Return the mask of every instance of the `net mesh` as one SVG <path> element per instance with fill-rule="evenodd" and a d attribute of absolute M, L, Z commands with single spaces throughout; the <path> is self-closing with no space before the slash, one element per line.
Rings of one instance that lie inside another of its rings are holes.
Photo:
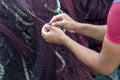
<path fill-rule="evenodd" d="M 50 44 L 44 41 L 40 35 L 40 50 L 38 56 L 39 54 L 37 61 L 37 63 L 33 70 L 33 73 L 37 75 L 34 75 L 36 80 L 36 78 L 40 80 L 93 80 L 93 78 L 89 71 L 89 69 L 82 63 L 78 60 L 77 59 L 71 52 L 71 51 L 66 48 L 65 46 L 61 45 L 56 45 L 56 47 L 53 46 L 53 44 Z M 44 7 L 43 7 L 46 2 L 43 0 L 39 0 L 37 1 L 32 1 L 32 5 L 34 6 L 33 9 L 36 15 L 40 18 L 46 21 L 47 23 L 55 14 L 51 12 Z M 51 50 L 51 48 L 55 48 L 60 54 L 63 58 L 65 60 L 66 64 L 66 65 L 62 72 L 56 73 L 56 69 L 57 71 L 61 66 L 61 64 L 54 54 L 54 51 Z M 77 40 L 76 34 L 72 34 L 68 32 L 65 33 L 70 36 L 73 39 L 77 41 L 78 39 Z M 55 0 L 50 0 L 50 2 L 49 3 L 47 2 L 49 5 L 50 3 L 53 7 L 57 5 L 53 5 L 52 4 L 55 4 Z M 39 23 L 37 26 L 39 26 L 38 32 L 39 30 L 40 32 L 42 25 L 41 27 Z M 40 62 L 43 63 L 45 65 L 41 65 Z M 42 56 L 40 55 L 44 55 L 44 59 Z M 39 59 L 42 58 L 43 60 Z M 40 61 L 45 61 L 43 62 Z"/>
<path fill-rule="evenodd" d="M 39 18 L 45 21 L 45 22 L 49 22 L 50 19 L 55 15 L 57 15 L 55 13 L 51 12 L 47 9 L 44 6 L 45 2 L 50 8 L 55 9 L 56 9 L 56 0 L 3 0 L 4 1 L 6 1 L 6 3 L 10 3 L 10 1 L 11 1 L 11 4 L 7 4 L 16 12 L 17 10 L 20 16 L 23 20 L 23 22 L 19 20 L 17 21 L 16 22 L 16 18 L 13 14 L 13 13 L 8 10 L 5 9 L 5 5 L 3 8 L 3 6 L 0 2 L 1 8 L 1 10 L 5 13 L 7 13 L 7 16 L 5 15 L 5 18 L 1 17 L 1 23 L 5 24 L 6 28 L 2 27 L 1 27 L 0 31 L 6 34 L 10 39 L 16 48 L 24 54 L 33 54 L 25 57 L 27 65 L 27 66 L 31 80 L 93 80 L 93 76 L 97 75 L 95 74 L 97 73 L 90 69 L 81 62 L 73 55 L 71 51 L 66 48 L 66 47 L 62 45 L 58 45 L 47 43 L 42 37 L 40 31 L 41 33 L 41 29 L 44 24 L 44 23 L 41 22 L 33 16 L 32 16 L 23 8 L 27 8 L 28 10 Z M 62 9 L 67 13 L 73 18 L 77 20 L 72 0 L 60 0 L 62 5 Z M 80 43 L 85 46 L 87 46 L 85 38 L 83 36 L 76 34 L 72 34 L 68 32 L 65 33 L 74 40 Z M 62 56 L 65 61 L 66 64 L 64 69 L 60 72 L 55 72 L 61 68 L 61 63 L 57 57 L 55 55 L 55 51 L 52 50 L 54 49 Z M 14 4 L 20 4 L 15 6 L 20 6 L 20 10 L 26 14 L 27 14 L 27 18 L 24 14 L 20 14 L 20 11 L 15 8 L 14 7 L 12 4 L 11 6 L 12 2 Z M 25 41 L 29 39 L 24 38 L 27 36 L 21 35 L 22 30 L 23 31 L 32 38 L 30 40 L 27 44 L 27 41 Z M 35 33 L 34 35 L 29 33 L 28 32 L 29 27 L 32 31 L 31 33 Z M 34 22 L 34 24 L 30 25 L 31 24 L 27 25 L 26 23 L 31 23 Z M 21 43 L 22 47 L 19 46 L 21 45 L 16 44 L 17 42 Z M 19 27 L 23 29 L 21 30 L 15 27 L 19 26 Z M 5 22 L 10 19 L 10 22 L 8 23 Z M 6 31 L 11 33 L 10 34 L 6 33 Z M 6 20 L 6 16 L 7 17 L 7 20 Z M 4 13 L 0 14 L 1 15 Z M 22 50 L 25 49 L 24 51 Z M 27 52 L 26 50 L 27 48 Z"/>

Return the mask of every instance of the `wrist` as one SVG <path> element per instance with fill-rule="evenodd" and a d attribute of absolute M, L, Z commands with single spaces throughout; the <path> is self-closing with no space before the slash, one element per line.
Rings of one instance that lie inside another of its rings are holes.
<path fill-rule="evenodd" d="M 76 22 L 75 27 L 75 29 L 74 29 L 76 33 L 83 33 L 85 31 L 85 27 L 87 24 Z"/>
<path fill-rule="evenodd" d="M 71 38 L 68 36 L 66 34 L 62 40 L 62 44 L 65 46 L 67 46 L 67 45 L 69 42 Z"/>

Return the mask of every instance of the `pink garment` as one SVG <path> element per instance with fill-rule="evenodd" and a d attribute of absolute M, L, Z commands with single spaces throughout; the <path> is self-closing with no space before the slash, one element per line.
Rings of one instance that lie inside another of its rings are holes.
<path fill-rule="evenodd" d="M 110 10 L 108 17 L 108 21 L 107 26 L 108 24 L 108 29 L 106 35 L 107 38 L 114 43 L 120 44 L 120 3 L 117 3 L 113 5 Z"/>

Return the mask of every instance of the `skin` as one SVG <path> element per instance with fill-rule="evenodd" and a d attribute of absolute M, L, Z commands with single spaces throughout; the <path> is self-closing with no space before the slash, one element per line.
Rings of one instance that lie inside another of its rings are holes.
<path fill-rule="evenodd" d="M 41 34 L 46 41 L 52 43 L 60 44 L 64 45 L 71 50 L 76 57 L 85 64 L 94 70 L 104 75 L 109 75 L 113 73 L 118 67 L 120 63 L 120 53 L 119 55 L 120 49 L 120 45 L 117 44 L 112 42 L 104 36 L 107 28 L 106 25 L 98 26 L 100 25 L 95 25 L 79 23 L 70 18 L 67 14 L 61 14 L 53 17 L 50 22 L 53 26 L 48 25 L 44 25 L 41 31 Z M 75 33 L 79 33 L 84 35 L 95 39 L 101 41 L 103 41 L 103 44 L 101 52 L 99 53 L 83 46 L 73 40 L 69 37 L 60 29 L 62 27 L 69 31 L 70 32 Z M 55 26 L 57 27 L 54 27 Z"/>

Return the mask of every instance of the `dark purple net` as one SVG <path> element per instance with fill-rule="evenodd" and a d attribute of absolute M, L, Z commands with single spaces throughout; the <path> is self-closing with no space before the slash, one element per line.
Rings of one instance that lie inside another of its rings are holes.
<path fill-rule="evenodd" d="M 28 69 L 31 77 L 31 80 L 93 80 L 93 76 L 97 75 L 95 74 L 97 73 L 90 69 L 81 62 L 73 55 L 71 51 L 66 48 L 66 47 L 62 45 L 58 45 L 47 43 L 42 37 L 40 31 L 41 33 L 41 29 L 44 24 L 44 23 L 39 20 L 38 19 L 38 18 L 44 20 L 44 22 L 49 22 L 50 19 L 56 14 L 50 11 L 44 7 L 45 2 L 51 8 L 55 9 L 56 7 L 56 0 L 12 0 L 2 0 L 7 2 L 5 3 L 9 3 L 11 4 L 7 4 L 12 8 L 12 10 L 18 13 L 23 20 L 24 22 L 18 19 L 17 21 L 16 18 L 13 13 L 8 10 L 6 10 L 4 6 L 0 3 L 2 12 L 0 15 L 2 15 L 7 12 L 8 16 L 4 15 L 4 16 L 0 18 L 1 19 L 1 23 L 5 25 L 4 27 L 1 27 L 0 31 L 7 35 L 11 41 L 12 41 L 14 46 L 24 55 L 26 60 Z M 62 8 L 64 11 L 65 12 L 69 14 L 73 19 L 78 20 L 79 20 L 77 17 L 75 8 L 73 5 L 73 0 L 61 0 Z M 85 37 L 82 36 L 78 34 L 72 34 L 68 32 L 66 32 L 67 35 L 76 41 L 85 46 L 88 46 L 88 44 L 85 38 Z M 55 72 L 61 68 L 61 63 L 59 59 L 55 56 L 55 51 L 53 50 L 55 50 L 61 55 L 64 60 L 66 64 L 64 69 L 62 71 L 58 72 Z M 18 4 L 20 5 L 15 5 L 21 10 L 17 10 L 12 4 L 11 6 L 12 2 L 14 4 Z M 23 31 L 26 35 L 23 35 L 21 34 Z M 80 6 L 76 4 L 75 4 L 78 8 Z M 32 24 L 26 24 L 28 23 L 34 23 Z M 29 39 L 28 35 L 30 36 L 30 41 Z M 36 16 L 32 16 L 31 13 L 34 15 Z M 23 14 L 22 13 L 22 12 L 26 14 L 25 15 Z M 8 22 L 9 20 L 9 23 L 5 23 Z M 88 1 L 86 0 L 85 0 L 86 2 Z M 28 31 L 30 30 L 31 32 Z M 99 0 L 101 1 L 103 0 Z M 30 10 L 30 14 L 29 12 Z"/>
<path fill-rule="evenodd" d="M 66 64 L 65 68 L 61 72 L 57 73 L 56 72 L 60 67 L 61 69 L 61 64 L 57 57 L 55 56 L 54 51 L 53 51 L 50 49 L 54 47 L 53 44 L 50 44 L 44 41 L 42 37 L 40 35 L 40 43 L 39 41 L 40 47 L 38 56 L 38 60 L 37 58 L 36 64 L 33 69 L 33 72 L 35 79 L 46 80 L 93 80 L 93 78 L 89 71 L 89 69 L 83 64 L 79 61 L 77 59 L 71 52 L 72 51 L 68 50 L 65 46 L 59 45 L 55 45 L 57 46 L 53 49 L 56 49 L 60 54 L 63 58 L 65 60 Z M 32 1 L 32 5 L 34 6 L 33 9 L 36 15 L 40 18 L 46 21 L 46 22 L 50 22 L 49 21 L 55 14 L 51 12 L 44 7 L 45 1 L 43 0 L 40 0 L 36 1 Z M 77 38 L 76 34 L 72 34 L 68 32 L 65 33 L 68 35 L 73 39 L 80 42 L 82 40 L 84 40 L 84 38 L 83 38 L 80 40 L 78 40 L 78 36 Z M 50 3 L 48 5 L 50 4 L 53 6 L 56 6 L 51 4 L 56 4 L 55 3 L 55 0 L 50 0 Z M 41 29 L 42 25 L 39 24 L 37 25 L 39 29 L 37 29 L 38 31 L 38 33 Z"/>

